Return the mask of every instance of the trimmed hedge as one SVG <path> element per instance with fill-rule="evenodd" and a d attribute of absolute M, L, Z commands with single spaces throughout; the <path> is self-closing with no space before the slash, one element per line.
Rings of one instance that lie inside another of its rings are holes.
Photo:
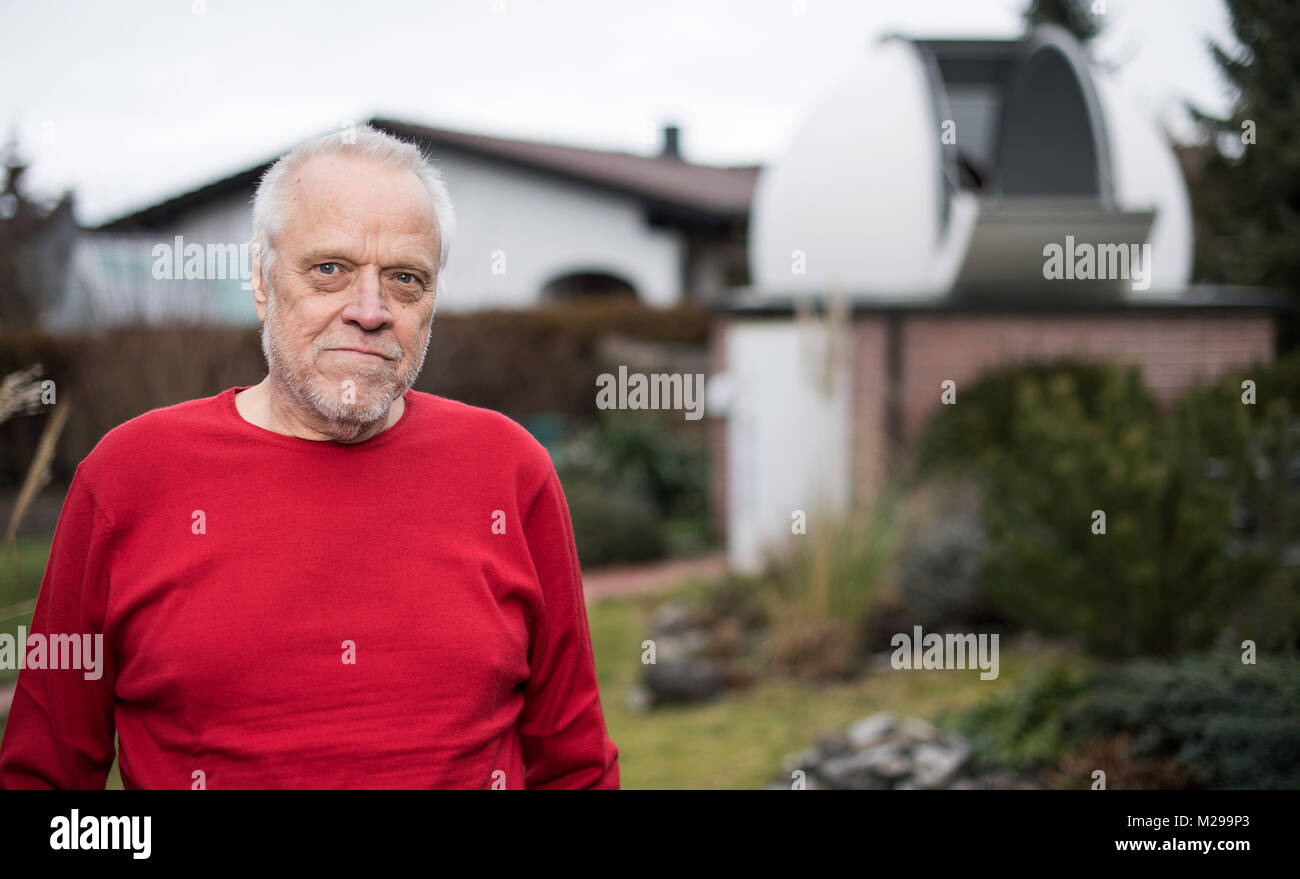
<path fill-rule="evenodd" d="M 612 333 L 641 340 L 705 346 L 708 337 L 709 313 L 693 305 L 658 310 L 628 302 L 558 304 L 537 309 L 436 315 L 430 352 L 415 388 L 503 412 L 518 420 L 546 412 L 588 419 L 594 417 L 595 376 L 608 368 L 599 358 L 599 340 Z M 258 330 L 198 325 L 118 327 L 101 332 L 60 337 L 36 330 L 9 331 L 0 336 L 0 376 L 39 363 L 56 385 L 60 399 L 74 399 L 74 410 L 58 447 L 52 479 L 66 483 L 78 464 L 109 429 L 151 409 L 217 393 L 233 385 L 254 385 L 266 375 Z M 47 415 L 17 417 L 0 426 L 0 487 L 19 486 L 33 455 Z"/>

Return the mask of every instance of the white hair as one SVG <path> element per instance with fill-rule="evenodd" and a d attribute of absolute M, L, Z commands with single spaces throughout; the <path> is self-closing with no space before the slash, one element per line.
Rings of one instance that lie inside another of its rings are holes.
<path fill-rule="evenodd" d="M 368 125 L 346 127 L 302 144 L 281 157 L 263 173 L 252 200 L 253 249 L 259 261 L 264 285 L 271 291 L 270 274 L 275 261 L 274 239 L 282 230 L 286 211 L 287 183 L 290 173 L 311 158 L 327 155 L 355 156 L 370 159 L 385 165 L 414 172 L 427 191 L 439 227 L 440 254 L 435 287 L 442 294 L 441 274 L 446 265 L 456 226 L 456 219 L 450 196 L 441 173 L 413 142 L 408 142 Z"/>

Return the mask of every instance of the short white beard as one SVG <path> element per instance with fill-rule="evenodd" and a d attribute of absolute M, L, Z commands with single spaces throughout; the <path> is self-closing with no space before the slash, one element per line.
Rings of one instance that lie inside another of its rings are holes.
<path fill-rule="evenodd" d="M 423 368 L 432 339 L 432 320 L 419 359 L 403 374 L 399 374 L 386 386 L 370 391 L 370 382 L 357 381 L 353 390 L 354 402 L 347 402 L 344 387 L 322 388 L 323 379 L 311 371 L 311 364 L 293 358 L 285 339 L 278 298 L 267 279 L 267 308 L 261 334 L 262 349 L 273 381 L 289 392 L 297 409 L 304 414 L 313 415 L 327 423 L 320 431 L 338 441 L 351 441 L 369 426 L 386 418 L 394 402 L 413 386 Z M 384 371 L 386 367 L 380 365 L 372 371 L 376 373 Z"/>

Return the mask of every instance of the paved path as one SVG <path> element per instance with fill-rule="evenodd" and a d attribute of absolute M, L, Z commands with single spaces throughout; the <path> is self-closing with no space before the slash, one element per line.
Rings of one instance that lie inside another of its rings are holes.
<path fill-rule="evenodd" d="M 659 592 L 677 585 L 686 578 L 714 579 L 722 577 L 726 572 L 726 560 L 724 552 L 712 555 L 644 564 L 610 566 L 583 572 L 584 591 L 588 600 L 603 598 Z"/>

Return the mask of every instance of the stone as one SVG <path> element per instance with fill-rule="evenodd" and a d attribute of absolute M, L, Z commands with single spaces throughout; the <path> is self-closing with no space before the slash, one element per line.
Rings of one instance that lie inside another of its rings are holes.
<path fill-rule="evenodd" d="M 650 693 L 654 704 L 709 701 L 721 693 L 723 688 L 721 680 L 712 664 L 705 660 L 669 660 L 646 666 L 642 684 Z"/>
<path fill-rule="evenodd" d="M 846 734 L 838 732 L 821 737 L 813 748 L 818 760 L 823 760 L 844 754 L 855 749 L 853 744 Z"/>
<path fill-rule="evenodd" d="M 912 773 L 912 764 L 899 745 L 882 745 L 871 749 L 855 751 L 826 760 L 819 765 L 818 772 L 838 786 L 860 789 L 877 789 L 888 784 L 881 783 L 905 777 Z"/>
<path fill-rule="evenodd" d="M 953 789 L 958 790 L 1041 789 L 1042 785 L 1033 777 L 1003 770 L 990 770 L 977 774 L 968 769 L 973 752 L 970 743 L 959 735 L 942 732 L 929 722 L 916 718 L 899 718 L 890 712 L 880 712 L 859 720 L 844 731 L 825 734 L 806 750 L 785 755 L 782 761 L 786 778 L 773 782 L 767 789 L 787 789 L 792 781 L 786 781 L 794 770 L 805 771 L 805 789 L 858 790 L 888 790 Z"/>
<path fill-rule="evenodd" d="M 701 654 L 708 644 L 709 637 L 707 632 L 697 629 L 693 629 L 671 635 L 660 635 L 655 638 L 655 654 L 656 662 L 688 661 Z"/>
<path fill-rule="evenodd" d="M 649 710 L 653 705 L 653 697 L 644 687 L 636 686 L 630 689 L 626 697 L 626 704 L 629 710 L 640 713 Z"/>
<path fill-rule="evenodd" d="M 958 771 L 966 762 L 970 755 L 969 747 L 965 745 L 946 746 L 929 743 L 922 743 L 915 748 L 913 755 L 915 766 L 915 784 L 925 788 L 936 788 L 945 787 L 951 782 Z"/>
<path fill-rule="evenodd" d="M 934 742 L 938 737 L 938 732 L 932 724 L 919 718 L 907 718 L 900 723 L 896 733 L 910 741 L 919 742 Z"/>
<path fill-rule="evenodd" d="M 649 623 L 651 631 L 657 636 L 676 634 L 686 631 L 698 624 L 698 612 L 689 604 L 678 601 L 670 601 L 662 604 L 655 609 L 651 615 Z"/>
<path fill-rule="evenodd" d="M 883 740 L 893 733 L 898 722 L 897 716 L 889 712 L 881 712 L 862 719 L 853 724 L 847 731 L 847 737 L 854 747 L 860 749 L 866 748 Z"/>

